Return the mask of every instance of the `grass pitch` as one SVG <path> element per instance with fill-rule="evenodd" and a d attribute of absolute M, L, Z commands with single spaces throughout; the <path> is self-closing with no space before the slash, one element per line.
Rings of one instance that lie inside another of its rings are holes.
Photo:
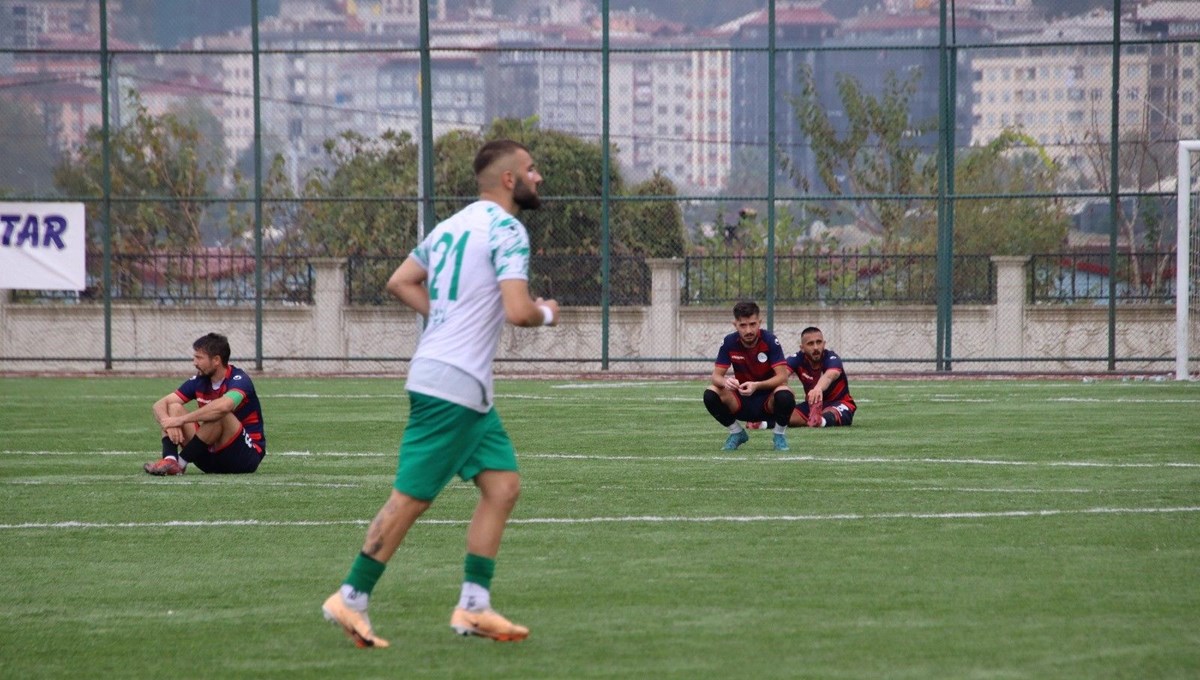
<path fill-rule="evenodd" d="M 271 452 L 254 476 L 151 478 L 140 469 L 160 448 L 149 406 L 179 379 L 0 377 L 0 678 L 251 678 L 1192 678 L 1200 676 L 1200 385 L 1117 381 L 852 381 L 860 409 L 853 428 L 790 431 L 791 452 L 776 453 L 761 430 L 738 452 L 719 451 L 726 435 L 701 406 L 704 379 L 642 382 L 500 381 L 497 405 L 521 456 L 524 492 L 502 547 L 493 588 L 496 608 L 533 630 L 530 639 L 516 645 L 456 637 L 447 626 L 461 578 L 465 525 L 475 501 L 474 488 L 459 482 L 449 487 L 393 558 L 372 600 L 371 617 L 390 650 L 357 650 L 320 616 L 320 603 L 345 575 L 369 521 L 388 494 L 408 404 L 400 380 L 390 379 L 258 379 Z"/>

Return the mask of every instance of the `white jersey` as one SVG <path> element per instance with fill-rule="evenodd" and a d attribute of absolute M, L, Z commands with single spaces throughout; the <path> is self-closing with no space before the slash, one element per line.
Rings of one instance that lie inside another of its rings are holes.
<path fill-rule="evenodd" d="M 498 347 L 505 316 L 499 285 L 500 281 L 510 279 L 528 280 L 530 241 L 524 225 L 494 202 L 480 199 L 436 226 L 410 254 L 427 272 L 426 284 L 430 299 L 430 312 L 414 356 L 409 382 L 409 389 L 479 409 L 478 397 L 464 404 L 460 389 L 441 390 L 412 374 L 423 375 L 427 372 L 417 370 L 420 362 L 429 360 L 454 367 L 478 381 L 484 395 L 483 406 L 490 409 L 493 398 L 493 360 Z"/>

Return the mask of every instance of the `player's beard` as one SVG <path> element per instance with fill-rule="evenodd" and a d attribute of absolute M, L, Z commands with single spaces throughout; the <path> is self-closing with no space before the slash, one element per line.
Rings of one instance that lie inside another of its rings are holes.
<path fill-rule="evenodd" d="M 541 200 L 536 192 L 536 188 L 531 188 L 522 178 L 517 177 L 513 192 L 513 200 L 515 205 L 524 210 L 537 210 L 541 205 Z"/>

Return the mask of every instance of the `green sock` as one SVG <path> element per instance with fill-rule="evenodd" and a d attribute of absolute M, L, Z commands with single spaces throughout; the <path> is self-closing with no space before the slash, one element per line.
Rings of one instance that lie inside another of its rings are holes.
<path fill-rule="evenodd" d="M 370 594 L 384 571 L 386 564 L 360 552 L 354 561 L 347 577 L 344 582 L 355 590 L 363 593 Z"/>
<path fill-rule="evenodd" d="M 495 569 L 495 559 L 467 553 L 464 564 L 464 581 L 477 584 L 486 589 L 490 589 L 490 585 Z"/>

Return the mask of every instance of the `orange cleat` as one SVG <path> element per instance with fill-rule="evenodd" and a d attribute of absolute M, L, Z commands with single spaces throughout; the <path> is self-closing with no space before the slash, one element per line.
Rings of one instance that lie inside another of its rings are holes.
<path fill-rule="evenodd" d="M 452 615 L 450 625 L 457 634 L 464 636 L 477 636 L 490 638 L 496 641 L 507 642 L 521 641 L 528 637 L 529 629 L 511 622 L 491 608 L 479 611 L 471 611 L 461 608 L 456 608 Z"/>
<path fill-rule="evenodd" d="M 375 635 L 366 612 L 360 612 L 350 608 L 345 603 L 339 592 L 334 592 L 323 604 L 322 609 L 325 619 L 331 622 L 341 626 L 357 647 L 362 648 L 376 647 L 381 648 L 389 647 L 388 641 Z"/>

